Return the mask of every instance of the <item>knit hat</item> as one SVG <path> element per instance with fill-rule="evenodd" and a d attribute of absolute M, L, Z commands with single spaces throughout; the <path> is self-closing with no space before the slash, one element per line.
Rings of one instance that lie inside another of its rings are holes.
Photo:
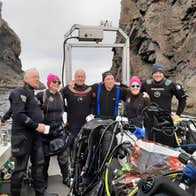
<path fill-rule="evenodd" d="M 49 87 L 52 81 L 59 81 L 60 83 L 60 79 L 57 75 L 51 74 L 49 74 L 47 78 L 47 83 L 48 87 Z"/>
<path fill-rule="evenodd" d="M 135 76 L 133 76 L 130 80 L 129 84 L 132 85 L 132 83 L 137 82 L 140 86 L 142 84 L 141 79 L 140 81 L 139 77 Z"/>
<path fill-rule="evenodd" d="M 104 79 L 109 75 L 112 75 L 114 78 L 114 74 L 110 71 L 107 71 L 103 73 L 102 76 L 102 80 L 104 83 Z"/>
<path fill-rule="evenodd" d="M 161 64 L 156 63 L 152 65 L 152 74 L 156 72 L 162 72 L 164 75 L 165 70 L 164 66 Z"/>

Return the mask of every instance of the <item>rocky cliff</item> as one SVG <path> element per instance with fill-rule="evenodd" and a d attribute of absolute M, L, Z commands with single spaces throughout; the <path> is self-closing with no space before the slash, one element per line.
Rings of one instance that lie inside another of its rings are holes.
<path fill-rule="evenodd" d="M 0 0 L 0 71 L 0 88 L 11 88 L 22 85 L 22 74 L 23 72 L 21 68 L 21 62 L 19 58 L 21 51 L 20 39 L 19 38 L 16 34 L 8 25 L 6 21 L 2 19 L 2 15 L 1 12 L 2 4 Z"/>
<path fill-rule="evenodd" d="M 196 0 L 125 0 L 121 0 L 121 4 L 120 27 L 130 36 L 130 59 L 131 75 L 138 75 L 143 79 L 149 78 L 151 74 L 150 69 L 153 63 L 158 62 L 164 64 L 167 70 L 167 75 L 175 81 L 183 84 L 189 96 L 186 111 L 196 115 Z M 116 72 L 118 80 L 120 80 L 121 65 L 121 57 L 122 53 L 121 49 L 116 49 L 112 69 Z M 118 35 L 116 40 L 118 43 L 122 41 Z"/>

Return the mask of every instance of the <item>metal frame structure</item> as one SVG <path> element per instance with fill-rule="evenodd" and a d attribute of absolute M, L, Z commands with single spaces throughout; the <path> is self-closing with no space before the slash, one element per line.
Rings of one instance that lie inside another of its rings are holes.
<path fill-rule="evenodd" d="M 96 26 L 87 26 L 76 24 L 74 25 L 73 25 L 69 32 L 65 34 L 64 49 L 64 63 L 63 65 L 65 69 L 65 81 L 67 85 L 71 80 L 72 78 L 72 61 L 71 56 L 72 48 L 76 47 L 79 48 L 118 48 L 123 48 L 122 59 L 122 82 L 127 85 L 130 78 L 129 53 L 129 39 L 128 35 L 124 32 L 123 33 L 122 29 L 104 25 Z M 115 32 L 119 32 L 121 36 L 125 39 L 125 43 L 114 43 L 108 44 L 101 42 L 102 43 L 96 42 L 94 41 L 93 43 L 88 41 L 80 41 L 77 43 L 68 43 L 67 41 L 70 39 L 79 39 L 79 36 L 71 36 L 71 35 L 75 30 L 79 30 L 84 27 L 88 27 L 102 29 L 103 33 L 104 31 Z"/>

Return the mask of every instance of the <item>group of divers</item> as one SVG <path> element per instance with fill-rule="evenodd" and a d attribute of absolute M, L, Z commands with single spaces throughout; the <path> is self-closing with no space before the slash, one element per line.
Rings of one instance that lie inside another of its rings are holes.
<path fill-rule="evenodd" d="M 1 119 L 0 126 L 4 126 L 5 121 L 12 117 L 11 140 L 11 146 L 12 158 L 15 163 L 15 167 L 12 173 L 11 180 L 11 196 L 21 196 L 22 182 L 27 170 L 29 159 L 31 163 L 31 175 L 33 187 L 35 191 L 35 196 L 59 195 L 58 194 L 46 192 L 48 181 L 48 170 L 51 156 L 56 155 L 62 176 L 62 183 L 70 187 L 70 195 L 122 195 L 119 191 L 115 194 L 115 189 L 107 187 L 110 185 L 101 183 L 104 174 L 103 170 L 108 167 L 107 162 L 117 145 L 115 135 L 120 132 L 119 123 L 115 123 L 118 116 L 119 102 L 123 100 L 123 116 L 126 117 L 126 126 L 122 129 L 139 130 L 140 135 L 139 138 L 148 140 L 174 147 L 179 147 L 179 143 L 174 136 L 163 132 L 152 132 L 154 120 L 159 121 L 159 117 L 164 116 L 164 121 L 160 127 L 166 122 L 167 126 L 164 127 L 174 126 L 173 122 L 178 121 L 185 108 L 187 96 L 184 89 L 181 84 L 176 83 L 165 77 L 165 69 L 163 65 L 157 63 L 152 65 L 152 79 L 142 81 L 139 77 L 134 76 L 130 79 L 129 86 L 115 82 L 114 74 L 110 71 L 107 71 L 102 74 L 102 82 L 91 85 L 85 85 L 86 73 L 82 68 L 75 71 L 74 78 L 67 86 L 61 88 L 61 80 L 56 74 L 49 74 L 47 78 L 47 89 L 39 92 L 35 95 L 33 91 L 40 88 L 39 73 L 35 68 L 27 70 L 24 74 L 24 86 L 11 91 L 9 98 L 10 104 L 10 108 Z M 176 113 L 171 113 L 172 99 L 174 95 L 178 101 Z M 145 192 L 145 195 L 170 195 L 163 187 L 163 192 L 159 194 Z M 63 121 L 64 112 L 67 112 L 67 123 Z M 125 152 L 121 149 L 121 156 L 127 156 Z M 142 195 L 138 190 L 133 195 Z M 195 172 L 195 167 L 191 167 L 193 172 Z M 196 143 L 194 136 L 192 143 Z M 97 132 L 91 131 L 98 128 Z M 83 130 L 86 124 L 86 132 Z M 70 168 L 72 168 L 72 174 L 70 174 Z M 156 114 L 156 119 L 152 114 Z M 172 195 L 181 195 L 176 193 Z M 147 185 L 150 186 L 148 181 Z"/>

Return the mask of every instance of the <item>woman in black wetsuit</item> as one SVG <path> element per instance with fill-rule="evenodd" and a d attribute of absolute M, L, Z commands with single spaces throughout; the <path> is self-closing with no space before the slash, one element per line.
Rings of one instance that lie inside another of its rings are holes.
<path fill-rule="evenodd" d="M 143 109 L 150 103 L 150 99 L 141 92 L 141 85 L 142 85 L 141 81 L 138 76 L 133 76 L 130 81 L 130 85 L 129 90 L 126 96 L 125 109 L 125 116 L 135 125 L 139 127 L 142 127 L 142 123 L 143 119 L 142 114 Z"/>
<path fill-rule="evenodd" d="M 66 158 L 66 153 L 67 153 L 65 149 L 61 149 L 57 152 L 51 152 L 51 141 L 55 141 L 55 139 L 63 139 L 60 141 L 64 141 L 66 140 L 64 127 L 63 117 L 64 109 L 64 102 L 61 94 L 59 91 L 60 86 L 61 82 L 58 76 L 57 76 L 53 74 L 49 74 L 47 78 L 47 81 L 48 89 L 37 94 L 36 96 L 41 103 L 41 106 L 43 110 L 44 114 L 44 122 L 45 124 L 50 126 L 50 128 L 49 133 L 42 136 L 42 138 L 44 149 L 45 162 L 44 167 L 44 175 L 46 182 L 46 186 L 47 188 L 48 172 L 49 164 L 51 155 L 57 155 L 57 158 L 60 168 L 63 179 L 63 183 L 66 184 L 67 182 L 67 168 L 68 166 Z M 59 145 L 57 141 L 57 146 Z"/>

